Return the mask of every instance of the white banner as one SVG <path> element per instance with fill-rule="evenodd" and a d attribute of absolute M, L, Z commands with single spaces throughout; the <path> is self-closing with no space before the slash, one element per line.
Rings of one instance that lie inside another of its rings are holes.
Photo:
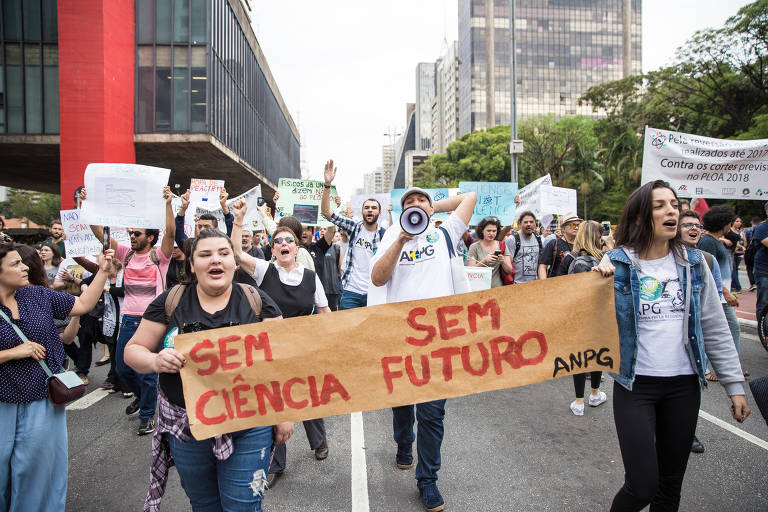
<path fill-rule="evenodd" d="M 84 183 L 88 195 L 81 212 L 81 220 L 87 224 L 105 226 L 122 226 L 161 229 L 165 227 L 165 203 L 162 197 L 163 188 L 168 182 L 170 170 L 161 168 L 131 164 L 93 163 L 87 166 L 84 176 Z"/>
<path fill-rule="evenodd" d="M 469 282 L 471 291 L 487 290 L 491 288 L 491 285 L 493 269 L 488 267 L 474 267 L 464 266 Z"/>
<path fill-rule="evenodd" d="M 521 213 L 525 211 L 532 211 L 537 219 L 541 219 L 542 212 L 540 211 L 539 204 L 539 190 L 542 185 L 552 185 L 552 181 L 551 176 L 548 174 L 535 180 L 524 187 L 518 190 L 517 197 L 519 201 L 516 208 L 516 213 Z"/>
<path fill-rule="evenodd" d="M 768 139 L 745 141 L 718 139 L 653 128 L 646 126 L 642 171 L 642 184 L 659 179 L 669 182 L 678 195 L 685 197 L 728 199 L 749 199 L 758 200 L 768 198 Z"/>
<path fill-rule="evenodd" d="M 232 205 L 237 201 L 243 199 L 247 205 L 247 212 L 243 220 L 243 227 L 252 230 L 250 231 L 264 229 L 261 215 L 257 207 L 258 203 L 258 199 L 261 195 L 261 189 L 259 184 L 244 193 L 226 201 L 227 206 L 231 209 Z M 218 202 L 218 195 L 217 202 L 214 207 L 210 209 L 199 206 L 192 212 L 198 216 L 206 213 L 213 214 L 217 219 L 219 230 L 226 232 L 223 210 Z M 190 207 L 185 218 L 185 223 L 187 223 L 187 218 L 192 205 L 190 201 Z M 193 218 L 191 228 L 194 234 L 194 220 Z"/>
<path fill-rule="evenodd" d="M 219 207 L 219 198 L 221 190 L 224 188 L 224 180 L 204 179 L 196 179 L 192 178 L 190 182 L 190 206 L 195 207 L 201 207 L 209 210 L 213 210 Z"/>
<path fill-rule="evenodd" d="M 81 210 L 73 209 L 75 210 L 64 210 L 60 211 L 60 217 L 65 235 L 65 247 L 67 258 L 82 257 L 100 253 L 103 247 L 101 242 L 93 235 L 89 225 L 81 220 Z"/>
<path fill-rule="evenodd" d="M 542 214 L 549 214 L 564 215 L 568 213 L 576 212 L 577 208 L 577 193 L 575 189 L 556 187 L 549 185 L 541 185 L 539 188 L 539 209 Z"/>

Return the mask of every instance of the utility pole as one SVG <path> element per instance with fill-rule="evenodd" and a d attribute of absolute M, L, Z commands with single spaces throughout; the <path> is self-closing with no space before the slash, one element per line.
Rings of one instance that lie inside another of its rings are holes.
<path fill-rule="evenodd" d="M 509 0 L 509 28 L 510 76 L 510 109 L 511 107 L 510 119 L 511 137 L 510 142 L 511 164 L 511 182 L 518 183 L 518 165 L 517 156 L 523 152 L 523 141 L 517 138 L 517 120 L 516 97 L 516 56 L 515 33 L 515 0 Z"/>

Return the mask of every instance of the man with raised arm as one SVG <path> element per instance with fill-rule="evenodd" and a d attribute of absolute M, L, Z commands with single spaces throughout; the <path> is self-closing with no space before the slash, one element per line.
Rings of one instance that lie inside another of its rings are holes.
<path fill-rule="evenodd" d="M 451 256 L 457 254 L 456 246 L 463 243 L 462 236 L 467 230 L 477 198 L 474 192 L 454 196 L 433 203 L 429 194 L 423 189 L 412 187 L 405 192 L 401 199 L 402 210 L 418 205 L 429 217 L 438 212 L 454 212 L 437 228 L 432 221 L 425 231 L 415 236 L 409 235 L 397 224 L 388 229 L 371 262 L 372 269 L 371 276 L 372 285 L 380 288 L 372 291 L 371 306 L 376 302 L 390 303 L 447 296 L 459 291 L 454 288 L 455 280 L 466 279 L 466 275 L 454 276 L 452 271 Z M 413 425 L 418 418 L 417 454 L 418 460 L 415 476 L 422 501 L 426 510 L 432 512 L 444 510 L 445 504 L 436 484 L 438 471 L 441 464 L 440 450 L 444 431 L 443 423 L 446 399 L 393 408 L 393 420 L 394 438 L 397 444 L 396 464 L 399 469 L 409 469 L 413 466 L 412 445 L 414 438 Z"/>
<path fill-rule="evenodd" d="M 333 212 L 330 199 L 330 190 L 337 171 L 333 164 L 333 159 L 326 163 L 324 170 L 324 187 L 321 205 L 321 211 L 324 217 L 348 235 L 348 247 L 344 259 L 342 281 L 342 292 L 339 304 L 340 310 L 362 307 L 367 306 L 367 296 L 370 279 L 370 261 L 373 256 L 384 233 L 384 229 L 379 226 L 379 216 L 381 212 L 381 206 L 376 199 L 367 199 L 362 206 L 362 212 L 363 220 L 358 222 Z"/>

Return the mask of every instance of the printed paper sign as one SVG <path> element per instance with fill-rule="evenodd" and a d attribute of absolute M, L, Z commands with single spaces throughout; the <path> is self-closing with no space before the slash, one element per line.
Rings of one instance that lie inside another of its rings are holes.
<path fill-rule="evenodd" d="M 613 280 L 590 271 L 560 279 L 551 279 L 440 298 L 383 305 L 184 334 L 175 337 L 175 345 L 187 361 L 181 372 L 187 414 L 193 436 L 199 440 L 242 429 L 385 408 L 519 386 L 584 372 L 619 369 L 619 344 L 614 304 Z M 541 308 L 541 297 L 558 297 L 558 307 L 552 310 Z"/>
<path fill-rule="evenodd" d="M 210 210 L 220 208 L 219 199 L 220 193 L 224 186 L 224 180 L 204 179 L 191 179 L 189 190 L 190 190 L 190 206 L 204 208 Z"/>
<path fill-rule="evenodd" d="M 102 244 L 93 234 L 90 228 L 89 224 L 81 221 L 81 210 L 73 209 L 75 210 L 64 210 L 60 211 L 60 217 L 65 235 L 65 249 L 67 258 L 82 257 L 100 253 L 103 248 Z"/>
<path fill-rule="evenodd" d="M 376 199 L 379 203 L 381 207 L 381 218 L 383 219 L 389 216 L 385 213 L 388 211 L 388 207 L 391 203 L 391 193 L 378 193 L 376 194 L 359 194 L 351 196 L 350 204 L 353 218 L 362 219 L 362 206 L 365 201 L 369 199 Z"/>
<path fill-rule="evenodd" d="M 539 209 L 542 214 L 549 214 L 564 215 L 572 212 L 576 212 L 577 208 L 577 193 L 575 189 L 564 188 L 547 185 L 541 185 L 539 188 Z"/>
<path fill-rule="evenodd" d="M 130 164 L 92 163 L 87 166 L 84 176 L 84 182 L 88 196 L 82 207 L 81 220 L 87 224 L 105 226 L 124 226 L 151 229 L 163 229 L 165 225 L 165 202 L 162 197 L 163 187 L 167 186 L 170 170 L 154 167 Z"/>
<path fill-rule="evenodd" d="M 541 219 L 542 213 L 539 208 L 539 188 L 543 185 L 552 185 L 551 176 L 548 174 L 533 181 L 518 191 L 517 196 L 519 200 L 519 204 L 517 204 L 517 212 L 521 213 L 525 211 L 532 211 L 537 219 Z"/>
<path fill-rule="evenodd" d="M 680 197 L 765 200 L 768 195 L 768 139 L 746 141 L 718 139 L 653 128 L 646 126 L 642 172 L 642 184 L 659 179 L 667 181 Z"/>
<path fill-rule="evenodd" d="M 518 192 L 518 187 L 517 183 L 504 182 L 460 182 L 459 186 L 461 193 L 470 192 L 476 192 L 477 196 L 477 201 L 469 225 L 478 225 L 485 217 L 492 216 L 497 217 L 500 221 L 502 226 L 512 225 L 515 220 L 516 205 L 514 199 Z"/>
<path fill-rule="evenodd" d="M 493 269 L 485 267 L 464 267 L 467 275 L 471 290 L 474 291 L 487 290 L 491 288 Z"/>
<path fill-rule="evenodd" d="M 262 217 L 258 209 L 258 198 L 261 197 L 261 189 L 259 184 L 244 193 L 237 196 L 226 201 L 227 206 L 231 209 L 233 204 L 241 199 L 245 201 L 247 205 L 247 211 L 243 221 L 243 229 L 257 230 L 264 229 Z M 214 209 L 208 209 L 198 206 L 193 213 L 199 217 L 199 216 L 205 213 L 213 214 L 217 220 L 218 229 L 226 233 L 226 226 L 224 218 L 224 214 L 218 201 Z M 192 224 L 192 230 L 194 233 L 194 224 Z"/>
<path fill-rule="evenodd" d="M 305 225 L 322 226 L 328 226 L 332 225 L 321 215 L 320 208 L 324 185 L 323 181 L 286 178 L 280 178 L 278 185 L 279 198 L 276 204 L 276 211 L 275 220 L 278 221 L 280 217 L 293 215 Z M 330 191 L 331 207 L 332 211 L 336 208 L 334 197 L 339 196 L 333 184 Z"/>

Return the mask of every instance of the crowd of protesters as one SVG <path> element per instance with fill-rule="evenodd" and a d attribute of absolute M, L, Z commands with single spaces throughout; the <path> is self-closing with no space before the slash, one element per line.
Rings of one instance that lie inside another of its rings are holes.
<path fill-rule="evenodd" d="M 289 216 L 274 220 L 267 204 L 258 206 L 265 228 L 251 232 L 242 224 L 248 207 L 243 200 L 228 207 L 226 189 L 219 196 L 225 226 L 206 213 L 195 219 L 193 238 L 185 234 L 185 215 L 189 205 L 189 190 L 181 196 L 181 209 L 174 214 L 170 188 L 164 188 L 165 230 L 127 227 L 131 246 L 107 238 L 101 225 L 90 228 L 107 249 L 89 258 L 66 258 L 62 223 L 52 222 L 50 239 L 34 247 L 0 241 L 0 353 L 0 429 L 5 437 L 24 434 L 26 441 L 0 447 L 0 510 L 64 510 L 67 482 L 66 421 L 64 409 L 46 401 L 46 376 L 36 361 L 43 359 L 53 370 L 69 366 L 86 385 L 92 365 L 111 365 L 101 388 L 127 399 L 126 416 L 138 416 L 137 434 L 153 434 L 151 481 L 143 509 L 153 511 L 159 508 L 170 468 L 176 466 L 185 492 L 194 510 L 234 510 L 246 502 L 250 510 L 260 510 L 263 497 L 286 469 L 285 441 L 293 434 L 293 423 L 253 428 L 198 442 L 191 436 L 179 371 L 186 361 L 172 346 L 175 334 L 337 311 L 384 303 L 439 297 L 461 292 L 451 262 L 456 257 L 469 267 L 490 267 L 492 288 L 592 271 L 613 276 L 621 361 L 611 389 L 616 427 L 626 478 L 610 510 L 677 510 L 689 452 L 705 450 L 695 435 L 701 387 L 718 380 L 732 400 L 732 418 L 742 422 L 750 413 L 742 386 L 747 374 L 739 363 L 739 328 L 735 316 L 739 290 L 738 269 L 742 257 L 747 263 L 750 285 L 758 291 L 758 310 L 768 302 L 768 224 L 757 219 L 743 232 L 740 218 L 726 205 L 711 206 L 704 214 L 682 207 L 674 191 L 661 181 L 644 184 L 629 197 L 616 230 L 572 213 L 560 216 L 557 225 L 540 227 L 533 211 L 520 211 L 514 226 L 503 226 L 497 217 L 487 216 L 476 226 L 468 227 L 477 198 L 473 192 L 435 201 L 424 189 L 410 187 L 401 198 L 401 207 L 419 206 L 430 217 L 439 212 L 450 213 L 442 222 L 433 220 L 421 235 L 407 234 L 375 198 L 363 202 L 359 219 L 337 202 L 334 210 L 329 193 L 337 171 L 330 160 L 325 167 L 321 212 L 331 225 L 317 229 Z M 437 484 L 445 417 L 445 399 L 393 408 L 394 464 L 403 471 L 414 467 L 413 441 L 417 441 L 415 478 L 422 503 L 431 512 L 446 508 Z M 590 373 L 590 395 L 585 399 L 586 374 L 573 375 L 575 398 L 568 407 L 575 416 L 607 402 L 602 372 Z M 303 422 L 310 448 L 319 462 L 329 457 L 329 448 L 323 418 Z M 421 247 L 427 241 L 434 244 L 434 257 L 412 263 L 399 255 Z M 92 356 L 95 344 L 104 344 L 103 357 L 94 362 Z M 80 190 L 80 201 L 87 201 L 86 189 Z"/>

